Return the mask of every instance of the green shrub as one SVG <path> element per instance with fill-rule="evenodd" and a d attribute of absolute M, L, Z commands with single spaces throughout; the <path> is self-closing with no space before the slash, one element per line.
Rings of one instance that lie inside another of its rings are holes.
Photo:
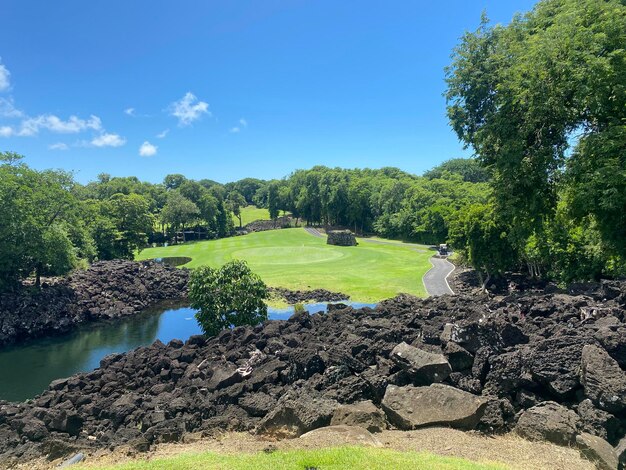
<path fill-rule="evenodd" d="M 216 269 L 206 266 L 195 269 L 191 275 L 189 285 L 189 296 L 192 308 L 199 309 L 196 318 L 205 335 L 213 336 L 223 329 L 243 325 L 255 325 L 267 319 L 267 307 L 263 300 L 268 298 L 268 291 L 267 287 L 260 277 L 251 271 L 245 261 L 235 260 L 225 264 L 220 268 Z"/>

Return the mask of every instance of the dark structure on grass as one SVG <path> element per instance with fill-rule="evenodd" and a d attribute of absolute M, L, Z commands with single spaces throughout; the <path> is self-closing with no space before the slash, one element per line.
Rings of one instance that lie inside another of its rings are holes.
<path fill-rule="evenodd" d="M 353 233 L 349 230 L 332 230 L 327 232 L 328 237 L 327 240 L 327 244 L 331 245 L 344 246 L 356 246 L 357 242 L 355 237 Z"/>

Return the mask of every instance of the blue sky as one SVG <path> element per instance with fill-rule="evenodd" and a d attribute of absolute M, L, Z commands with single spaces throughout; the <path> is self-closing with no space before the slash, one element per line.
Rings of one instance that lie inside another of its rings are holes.
<path fill-rule="evenodd" d="M 476 29 L 483 9 L 492 21 L 507 23 L 515 12 L 530 10 L 534 2 L 493 0 L 405 1 L 270 0 L 258 1 L 62 1 L 0 0 L 0 146 L 0 150 L 11 150 L 26 155 L 28 164 L 36 168 L 61 168 L 74 171 L 78 181 L 87 182 L 103 171 L 116 176 L 137 175 L 140 179 L 157 182 L 170 172 L 225 182 L 249 176 L 264 178 L 283 177 L 296 168 L 308 168 L 317 164 L 346 167 L 396 166 L 417 175 L 446 159 L 468 155 L 447 124 L 444 97 L 444 68 L 463 31 Z"/>

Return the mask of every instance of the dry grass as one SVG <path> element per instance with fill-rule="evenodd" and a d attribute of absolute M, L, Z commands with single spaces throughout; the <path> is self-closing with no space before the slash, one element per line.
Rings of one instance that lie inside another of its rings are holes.
<path fill-rule="evenodd" d="M 491 437 L 445 428 L 427 428 L 408 432 L 396 431 L 386 431 L 376 435 L 385 448 L 403 451 L 425 451 L 442 456 L 459 457 L 476 462 L 505 464 L 508 468 L 518 470 L 595 470 L 595 465 L 581 458 L 577 450 L 547 443 L 531 442 L 524 440 L 513 434 Z M 205 452 L 210 451 L 227 454 L 248 453 L 260 452 L 269 448 L 280 450 L 303 449 L 316 449 L 334 447 L 339 444 L 336 439 L 322 440 L 297 439 L 274 441 L 244 433 L 228 433 L 218 438 L 202 439 L 180 444 L 163 444 L 147 454 L 137 454 L 121 447 L 113 452 L 101 451 L 89 456 L 82 468 L 95 468 L 128 462 L 137 459 L 141 460 L 172 457 L 187 452 Z M 55 467 L 60 461 L 51 462 L 30 462 L 24 468 L 36 470 Z"/>

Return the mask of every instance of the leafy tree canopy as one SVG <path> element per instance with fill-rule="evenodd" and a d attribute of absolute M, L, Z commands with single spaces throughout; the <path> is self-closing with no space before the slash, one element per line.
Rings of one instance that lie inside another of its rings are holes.
<path fill-rule="evenodd" d="M 234 260 L 217 269 L 206 266 L 195 269 L 191 275 L 189 283 L 189 296 L 192 308 L 199 309 L 196 318 L 204 333 L 211 336 L 215 335 L 223 329 L 244 325 L 255 325 L 267 319 L 267 307 L 263 300 L 268 298 L 268 291 L 266 286 L 259 276 L 252 272 L 244 261 Z"/>

